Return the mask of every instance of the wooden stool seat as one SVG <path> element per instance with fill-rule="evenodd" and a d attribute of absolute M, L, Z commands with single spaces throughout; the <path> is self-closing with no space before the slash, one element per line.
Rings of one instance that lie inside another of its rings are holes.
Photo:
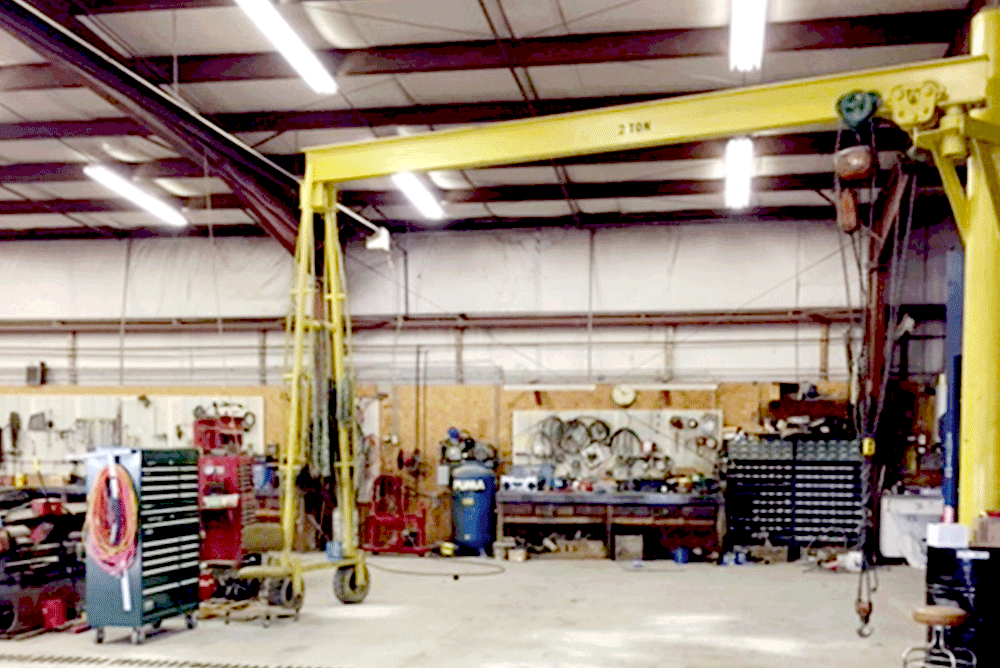
<path fill-rule="evenodd" d="M 913 617 L 916 622 L 930 626 L 954 627 L 959 626 L 965 622 L 968 618 L 968 613 L 960 608 L 947 606 L 934 605 L 916 608 L 913 612 Z"/>

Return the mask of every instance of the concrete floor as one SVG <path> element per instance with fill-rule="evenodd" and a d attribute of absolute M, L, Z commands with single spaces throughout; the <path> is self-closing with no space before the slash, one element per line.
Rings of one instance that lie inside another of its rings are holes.
<path fill-rule="evenodd" d="M 12 660 L 11 655 L 166 659 L 275 666 L 489 668 L 724 668 L 859 668 L 896 667 L 903 649 L 920 641 L 922 629 L 909 619 L 910 609 L 921 602 L 923 573 L 906 567 L 884 568 L 875 603 L 875 633 L 868 640 L 857 637 L 853 606 L 857 576 L 805 570 L 798 564 L 721 567 L 705 564 L 677 566 L 669 562 L 646 562 L 640 571 L 627 570 L 619 561 L 536 560 L 522 563 L 503 562 L 505 573 L 487 577 L 413 577 L 373 570 L 373 590 L 364 604 L 345 606 L 334 600 L 329 572 L 309 573 L 305 608 L 300 621 L 280 620 L 265 630 L 259 622 L 202 622 L 195 631 L 185 631 L 181 619 L 165 621 L 164 629 L 138 648 L 128 644 L 126 629 L 111 629 L 106 645 L 94 645 L 92 632 L 78 635 L 62 633 L 0 644 L 0 666 L 47 668 L 61 664 Z M 381 557 L 372 561 L 374 566 L 428 570 L 474 570 L 459 560 Z"/>

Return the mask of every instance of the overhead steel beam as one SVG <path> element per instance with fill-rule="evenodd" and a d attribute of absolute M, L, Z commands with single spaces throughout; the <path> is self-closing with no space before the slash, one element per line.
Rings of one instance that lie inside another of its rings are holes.
<path fill-rule="evenodd" d="M 497 203 L 515 203 L 537 201 L 562 201 L 568 195 L 577 200 L 612 199 L 634 199 L 720 193 L 725 188 L 723 179 L 675 179 L 610 182 L 572 182 L 565 184 L 537 184 L 479 187 L 462 190 L 437 191 L 438 199 L 444 204 Z M 138 206 L 123 198 L 101 198 L 97 199 L 14 199 L 0 200 L 0 216 L 38 214 L 67 214 L 139 211 Z M 833 187 L 833 175 L 826 172 L 755 177 L 752 186 L 754 192 L 822 191 Z M 340 201 L 347 206 L 361 207 L 409 204 L 408 198 L 396 191 L 352 190 L 340 192 Z M 212 194 L 210 205 L 204 196 L 166 198 L 183 210 L 219 209 L 244 209 L 244 204 L 237 195 L 229 193 Z M 941 197 L 940 178 L 929 174 L 921 182 L 921 201 Z M 4 171 L 0 169 L 0 183 Z"/>
<path fill-rule="evenodd" d="M 689 159 L 722 158 L 726 140 L 711 140 L 656 147 L 651 147 L 556 159 L 556 164 L 564 166 L 610 164 L 637 162 L 675 161 Z M 829 154 L 833 152 L 836 134 L 832 131 L 760 136 L 755 139 L 755 153 L 759 156 L 775 156 Z M 18 183 L 76 181 L 85 180 L 80 163 L 23 163 L 0 166 L 0 183 Z M 167 158 L 139 164 L 132 167 L 134 174 L 141 178 L 179 178 L 204 176 L 203 166 L 182 158 Z M 883 127 L 878 134 L 879 151 L 902 151 L 908 147 L 908 138 L 901 130 Z M 267 154 L 268 158 L 295 174 L 302 175 L 304 159 L 301 154 Z M 551 166 L 550 160 L 532 163 L 522 163 L 513 166 Z M 5 126 L 0 125 L 0 137 Z"/>
<path fill-rule="evenodd" d="M 716 27 L 591 34 L 575 34 L 533 38 L 396 45 L 349 50 L 328 50 L 319 54 L 339 76 L 419 73 L 462 70 L 583 64 L 726 55 L 728 46 L 728 27 Z M 768 24 L 768 49 L 775 52 L 931 43 L 947 44 L 967 17 L 963 11 L 952 10 L 824 19 Z M 209 55 L 181 55 L 176 63 L 179 83 L 195 83 L 290 78 L 297 76 L 280 54 L 271 52 Z M 173 56 L 158 56 L 131 60 L 127 64 L 158 83 L 172 81 Z M 25 88 L 51 88 L 67 86 L 66 73 L 53 71 L 46 80 L 46 66 L 33 66 L 34 70 L 24 72 Z M 7 87 L 0 90 L 19 90 L 18 76 L 0 77 L 0 85 L 7 79 Z M 147 3 L 134 3 L 136 8 Z"/>
<path fill-rule="evenodd" d="M 693 209 L 673 211 L 656 211 L 636 213 L 608 213 L 594 214 L 580 213 L 576 215 L 545 217 L 492 217 L 450 220 L 429 228 L 424 220 L 380 220 L 378 224 L 394 232 L 473 231 L 478 230 L 555 228 L 626 227 L 640 225 L 674 225 L 678 224 L 737 221 L 742 222 L 828 221 L 834 219 L 836 213 L 831 205 L 821 206 L 780 206 L 751 208 L 741 212 L 724 209 Z"/>
<path fill-rule="evenodd" d="M 678 95 L 675 91 L 648 94 L 539 100 L 532 102 L 535 114 L 522 102 L 498 101 L 446 104 L 419 104 L 411 106 L 330 110 L 285 111 L 217 114 L 212 119 L 232 132 L 262 132 L 353 127 L 416 125 L 446 125 L 510 120 L 632 103 L 666 98 Z"/>
<path fill-rule="evenodd" d="M 117 229 L 106 227 L 98 229 L 81 226 L 53 228 L 0 229 L 0 241 L 41 241 L 64 240 L 111 240 L 152 238 L 207 237 L 211 234 L 215 237 L 267 237 L 266 232 L 256 224 L 240 224 L 214 225 L 211 231 L 204 225 L 190 225 L 184 228 L 144 227 Z"/>
<path fill-rule="evenodd" d="M 679 179 L 589 183 L 571 182 L 562 186 L 558 184 L 537 184 L 481 187 L 464 190 L 445 190 L 438 193 L 440 200 L 447 204 L 480 203 L 508 203 L 538 201 L 560 201 L 566 199 L 566 192 L 574 199 L 585 200 L 660 197 L 718 193 L 723 191 L 724 183 L 722 179 Z M 121 198 L 96 199 L 0 200 L 0 216 L 45 213 L 85 213 L 130 211 L 139 210 L 133 203 Z M 826 172 L 756 177 L 753 181 L 753 192 L 778 192 L 829 189 L 833 187 L 833 175 Z M 375 206 L 409 204 L 408 198 L 396 191 L 353 190 L 341 192 L 341 202 L 348 206 Z M 171 199 L 181 209 L 240 209 L 244 204 L 235 194 L 212 194 L 210 207 L 204 196 Z M 934 182 L 924 182 L 924 192 L 932 192 Z"/>
<path fill-rule="evenodd" d="M 737 213 L 719 209 L 696 209 L 680 211 L 658 211 L 635 213 L 580 214 L 576 216 L 534 217 L 493 217 L 451 220 L 429 229 L 424 221 L 395 219 L 377 221 L 393 233 L 452 231 L 473 231 L 515 229 L 578 228 L 620 228 L 634 226 L 700 224 L 735 222 L 749 224 L 794 221 L 812 221 L 828 225 L 835 217 L 833 206 L 809 206 L 759 207 Z M 210 233 L 206 225 L 194 225 L 180 230 L 162 227 L 151 227 L 115 229 L 105 227 L 100 230 L 84 227 L 12 229 L 0 229 L 0 241 L 54 240 L 59 239 L 102 239 L 169 237 L 185 236 L 206 237 Z M 260 228 L 251 224 L 214 225 L 214 236 L 256 237 L 267 234 Z M 938 220 L 946 219 L 950 214 L 944 197 L 928 197 L 921 201 L 922 215 Z M 344 228 L 346 238 L 358 235 L 358 231 L 353 228 Z"/>
<path fill-rule="evenodd" d="M 283 132 L 296 130 L 381 127 L 405 125 L 450 125 L 533 118 L 523 102 L 487 102 L 449 105 L 419 105 L 411 107 L 364 108 L 355 110 L 342 110 L 219 114 L 208 118 L 230 132 Z M 130 118 L 104 118 L 106 119 L 0 123 L 0 140 L 126 136 L 148 136 L 152 132 Z M 602 98 L 585 98 L 532 102 L 539 116 L 665 99 L 678 96 L 672 94 Z M 764 148 L 774 145 L 774 152 L 832 152 L 835 132 L 819 133 L 786 134 L 773 138 L 762 138 Z M 889 150 L 904 146 L 905 133 L 885 126 L 879 130 L 880 147 L 888 140 L 892 146 Z M 690 149 L 690 145 L 678 145 L 669 149 L 675 154 Z M 720 144 L 715 143 L 716 153 L 712 156 L 694 155 L 681 157 L 717 157 Z M 823 150 L 814 150 L 812 143 L 802 144 L 815 140 Z"/>
<path fill-rule="evenodd" d="M 362 128 L 407 125 L 447 125 L 528 118 L 532 115 L 523 102 L 498 101 L 494 102 L 423 105 L 399 107 L 364 108 L 349 110 L 269 111 L 217 114 L 206 117 L 229 132 L 264 132 L 340 128 Z M 86 120 L 25 122 L 0 124 L 0 140 L 13 139 L 64 138 L 129 135 L 146 136 L 152 132 L 129 117 Z M 540 115 L 569 112 L 660 99 L 677 95 L 672 93 L 547 100 L 535 103 L 535 110 Z"/>
<path fill-rule="evenodd" d="M 76 120 L 33 122 L 0 123 L 0 141 L 31 139 L 67 139 L 89 137 L 146 136 L 153 133 L 135 120 L 127 118 L 110 118 L 81 121 Z"/>
<path fill-rule="evenodd" d="M 467 190 L 446 190 L 439 193 L 441 202 L 450 204 L 565 200 L 567 196 L 573 199 L 598 199 L 635 198 L 718 193 L 723 191 L 724 183 L 723 179 L 680 179 L 676 180 L 654 180 L 590 183 L 572 182 L 565 184 L 540 184 L 479 187 Z M 828 189 L 833 187 L 833 175 L 828 172 L 759 177 L 753 179 L 753 192 Z M 350 206 L 405 204 L 409 201 L 405 195 L 397 191 L 376 191 L 355 190 L 341 192 L 341 203 Z M 0 200 L 0 212 L 4 204 Z"/>
<path fill-rule="evenodd" d="M 142 11 L 165 11 L 231 6 L 231 0 L 75 0 L 76 13 L 116 13 Z M 284 0 L 282 4 L 295 4 L 304 0 Z M 404 2 L 409 0 L 398 0 Z"/>
<path fill-rule="evenodd" d="M 393 233 L 420 232 L 561 228 L 616 228 L 647 225 L 671 225 L 736 221 L 747 223 L 765 223 L 775 221 L 816 221 L 825 224 L 834 219 L 834 211 L 832 206 L 757 207 L 737 215 L 725 210 L 697 210 L 662 212 L 583 214 L 576 216 L 457 219 L 429 229 L 423 221 L 394 219 L 377 221 Z M 81 226 L 58 228 L 0 229 L 0 241 L 17 241 L 75 239 L 113 240 L 117 239 L 190 236 L 203 237 L 210 233 L 206 225 L 193 225 L 186 228 L 148 227 L 115 229 L 103 227 L 99 230 Z M 213 230 L 214 236 L 265 236 L 265 232 L 255 225 L 249 224 L 214 225 Z M 359 233 L 353 228 L 345 228 L 343 232 L 346 238 Z M 35 213 L 51 213 L 46 211 L 39 211 Z"/>
<path fill-rule="evenodd" d="M 93 90 L 114 104 L 125 114 L 135 118 L 180 154 L 195 162 L 202 162 L 212 174 L 223 179 L 262 226 L 290 251 L 294 249 L 298 220 L 294 207 L 294 197 L 299 184 L 295 176 L 282 169 L 251 148 L 164 92 L 40 11 L 25 0 L 8 0 L 0 5 L 0 27 L 44 57 L 73 71 Z"/>
<path fill-rule="evenodd" d="M 141 209 L 130 201 L 123 198 L 111 198 L 107 199 L 76 199 L 64 200 L 60 199 L 38 200 L 0 200 L 0 216 L 11 215 L 50 214 L 66 214 L 139 211 Z M 208 208 L 205 197 L 177 198 L 173 200 L 180 209 L 243 209 L 245 204 L 235 194 L 214 194 L 211 198 L 211 207 Z"/>

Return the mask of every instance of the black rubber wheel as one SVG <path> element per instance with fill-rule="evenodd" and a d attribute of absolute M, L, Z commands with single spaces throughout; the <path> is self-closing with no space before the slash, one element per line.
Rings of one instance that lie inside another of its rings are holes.
<path fill-rule="evenodd" d="M 193 614 L 185 615 L 185 620 L 187 629 L 192 630 L 196 628 L 197 624 L 197 619 Z"/>
<path fill-rule="evenodd" d="M 96 628 L 95 643 L 100 644 L 104 643 L 105 637 L 105 628 L 101 627 Z"/>
<path fill-rule="evenodd" d="M 151 628 L 154 630 L 158 630 L 162 625 L 162 619 L 158 619 L 151 623 Z"/>
<path fill-rule="evenodd" d="M 361 603 L 366 597 L 370 588 L 370 578 L 366 567 L 365 570 L 365 583 L 363 586 L 359 585 L 356 575 L 356 567 L 353 565 L 340 567 L 335 573 L 333 585 L 335 596 L 343 603 L 348 604 Z"/>

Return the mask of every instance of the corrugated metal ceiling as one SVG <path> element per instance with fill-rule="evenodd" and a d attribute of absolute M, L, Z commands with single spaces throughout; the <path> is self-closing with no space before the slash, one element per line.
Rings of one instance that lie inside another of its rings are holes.
<path fill-rule="evenodd" d="M 495 45 L 495 35 L 526 38 L 585 34 L 603 37 L 611 34 L 673 29 L 720 29 L 728 24 L 727 0 L 418 0 L 343 0 L 339 2 L 295 2 L 282 6 L 311 45 L 343 60 L 342 71 L 352 72 L 356 60 L 394 58 L 410 73 L 339 74 L 340 94 L 319 97 L 297 78 L 267 72 L 262 60 L 234 81 L 173 82 L 166 66 L 164 87 L 177 83 L 182 97 L 205 114 L 243 113 L 243 119 L 267 119 L 270 112 L 317 112 L 347 109 L 353 126 L 287 130 L 276 120 L 274 132 L 239 132 L 241 138 L 268 154 L 294 154 L 306 146 L 395 134 L 391 111 L 418 105 L 445 105 L 426 114 L 421 129 L 440 129 L 472 112 L 460 106 L 447 116 L 448 106 L 498 102 L 496 114 L 529 115 L 525 96 L 542 101 L 642 94 L 661 95 L 739 85 L 742 81 L 729 72 L 725 55 L 646 59 L 642 54 L 616 53 L 612 47 L 592 54 L 598 62 L 516 68 L 520 80 L 498 60 L 475 63 L 476 50 Z M 42 61 L 34 53 L 0 32 L 0 88 L 7 89 L 0 101 L 0 164 L 27 170 L 37 163 L 72 163 L 94 158 L 141 162 L 177 156 L 151 137 L 68 137 L 55 121 L 90 121 L 120 116 L 116 108 L 85 88 L 52 86 L 18 91 L 17 77 L 35 76 L 35 70 L 13 67 Z M 871 46 L 767 53 L 761 80 L 768 81 L 941 57 L 947 52 L 964 17 L 968 0 L 772 0 L 771 19 L 775 22 L 803 22 L 842 17 L 871 17 L 894 12 L 948 12 L 922 28 L 922 43 Z M 186 7 L 186 0 L 170 0 L 168 9 L 90 14 L 84 22 L 135 57 L 167 57 L 152 63 L 162 70 L 172 57 L 207 56 L 198 67 L 212 69 L 212 58 L 228 54 L 270 54 L 270 46 L 235 6 Z M 624 155 L 620 163 L 571 166 L 559 171 L 548 166 L 497 168 L 434 176 L 438 186 L 480 187 L 573 183 L 720 178 L 718 159 L 629 162 Z M 721 196 L 709 194 L 580 200 L 571 205 L 584 213 L 674 212 L 684 209 L 721 209 Z M 448 204 L 448 219 L 566 217 L 573 213 L 565 200 Z M 0 183 L 0 200 L 105 200 L 108 196 L 87 181 L 73 180 L 35 185 Z M 829 171 L 829 157 L 801 155 L 761 159 L 759 173 L 773 176 Z M 220 181 L 183 175 L 148 180 L 166 196 L 190 197 L 227 191 Z M 46 212 L 13 214 L 0 211 L 0 228 L 74 227 L 80 223 Z M 766 207 L 825 205 L 823 198 L 810 191 L 778 190 L 759 193 L 754 204 Z M 152 221 L 140 213 L 74 213 L 74 219 L 89 215 L 89 223 L 121 229 L 150 227 Z M 366 208 L 366 215 L 421 225 L 416 212 L 403 203 Z M 420 71 L 422 59 L 441 43 L 449 45 L 430 69 L 446 66 L 450 53 L 467 65 L 453 71 Z M 236 207 L 191 216 L 214 224 L 245 223 L 250 219 Z M 386 191 L 392 188 L 386 180 L 349 185 L 344 190 Z M 3 128 L 28 126 L 32 139 L 4 139 Z M 908 18 L 901 31 L 922 23 L 920 15 Z M 233 76 L 231 68 L 214 70 L 214 78 Z M 124 11 L 136 2 L 102 0 L 105 7 L 118 1 Z M 718 35 L 709 31 L 700 37 L 710 46 Z M 57 0 L 34 0 L 37 7 L 49 7 Z M 489 110 L 477 112 L 476 120 L 490 119 Z M 369 127 L 376 110 L 382 119 Z"/>

